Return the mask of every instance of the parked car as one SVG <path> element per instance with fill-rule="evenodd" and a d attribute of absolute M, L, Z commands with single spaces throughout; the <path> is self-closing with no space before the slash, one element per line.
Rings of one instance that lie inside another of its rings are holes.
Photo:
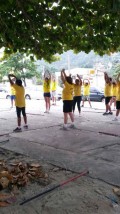
<path fill-rule="evenodd" d="M 31 100 L 31 99 L 35 99 L 40 100 L 38 99 L 43 99 L 43 93 L 42 86 L 34 86 L 30 87 L 26 87 L 25 90 L 25 98 Z"/>
<path fill-rule="evenodd" d="M 34 87 L 29 87 L 25 88 L 25 98 L 28 99 L 35 99 L 39 100 L 40 99 L 44 99 L 43 94 L 43 86 L 32 86 Z M 62 88 L 58 86 L 57 89 L 56 94 L 57 100 L 61 100 L 62 98 Z"/>
<path fill-rule="evenodd" d="M 9 99 L 10 98 L 10 94 L 6 89 L 0 88 L 0 99 Z"/>
<path fill-rule="evenodd" d="M 95 87 L 91 87 L 90 90 L 90 99 L 91 101 L 95 101 L 104 102 L 105 99 L 104 92 Z"/>
<path fill-rule="evenodd" d="M 105 98 L 104 93 L 103 91 L 95 87 L 90 87 L 90 99 L 91 101 L 104 102 Z"/>

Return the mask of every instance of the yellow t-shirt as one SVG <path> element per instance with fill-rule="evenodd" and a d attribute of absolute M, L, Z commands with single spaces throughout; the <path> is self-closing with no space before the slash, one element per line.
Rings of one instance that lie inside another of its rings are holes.
<path fill-rule="evenodd" d="M 90 84 L 86 85 L 84 83 L 83 90 L 83 95 L 85 96 L 89 96 L 90 94 Z"/>
<path fill-rule="evenodd" d="M 112 84 L 107 84 L 106 82 L 104 92 L 105 97 L 112 97 Z"/>
<path fill-rule="evenodd" d="M 14 84 L 12 85 L 15 90 L 15 97 L 16 95 L 15 103 L 16 107 L 23 108 L 21 107 L 25 107 L 25 90 L 23 86 L 19 86 L 16 84 Z"/>
<path fill-rule="evenodd" d="M 120 80 L 117 84 L 117 88 L 116 99 L 118 101 L 120 101 Z"/>
<path fill-rule="evenodd" d="M 64 87 L 64 88 L 62 92 L 62 99 L 65 100 L 73 100 L 73 88 L 74 88 L 73 84 L 70 84 L 66 81 L 65 80 Z"/>
<path fill-rule="evenodd" d="M 10 90 L 11 88 L 11 95 L 15 95 L 15 90 L 11 84 Z"/>
<path fill-rule="evenodd" d="M 56 81 L 52 81 L 52 91 L 56 91 L 57 87 L 57 82 Z"/>
<path fill-rule="evenodd" d="M 43 89 L 44 93 L 49 93 L 51 89 L 51 80 L 45 81 L 44 79 L 43 84 Z"/>
<path fill-rule="evenodd" d="M 81 96 L 81 85 L 74 84 L 74 96 Z"/>
<path fill-rule="evenodd" d="M 117 86 L 112 86 L 112 96 L 116 96 L 117 90 Z"/>

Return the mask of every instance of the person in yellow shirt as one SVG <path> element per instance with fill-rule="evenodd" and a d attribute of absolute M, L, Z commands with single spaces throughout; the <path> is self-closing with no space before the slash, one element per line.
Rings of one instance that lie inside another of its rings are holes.
<path fill-rule="evenodd" d="M 82 81 L 79 75 L 77 74 L 78 79 L 75 80 L 74 89 L 73 105 L 73 113 L 74 113 L 76 104 L 77 102 L 78 111 L 80 116 L 81 110 L 80 104 L 81 102 L 82 96 L 81 95 L 81 91 Z"/>
<path fill-rule="evenodd" d="M 71 123 L 70 128 L 76 128 L 74 124 L 74 116 L 72 111 L 73 107 L 73 89 L 74 87 L 72 82 L 72 78 L 71 76 L 67 76 L 65 72 L 65 69 L 62 69 L 61 74 L 61 79 L 64 85 L 63 91 L 62 93 L 63 105 L 64 121 L 63 130 L 68 130 L 67 124 L 68 122 L 68 116 L 69 114 L 72 124 Z"/>
<path fill-rule="evenodd" d="M 84 79 L 83 84 L 83 98 L 82 107 L 84 107 L 84 102 L 87 100 L 91 108 L 92 106 L 90 100 L 90 81 L 88 79 Z"/>
<path fill-rule="evenodd" d="M 57 82 L 54 76 L 52 79 L 52 89 L 51 87 L 52 91 L 52 103 L 53 101 L 52 105 L 56 105 L 56 94 L 57 86 Z"/>
<path fill-rule="evenodd" d="M 10 97 L 11 101 L 11 108 L 13 108 L 13 104 L 15 103 L 15 91 L 12 85 L 10 87 L 11 93 Z"/>
<path fill-rule="evenodd" d="M 23 86 L 22 87 L 22 82 L 19 78 L 18 80 L 17 77 L 15 75 L 11 74 L 9 74 L 8 77 L 10 83 L 12 87 L 13 87 L 15 91 L 15 95 L 16 97 L 15 102 L 17 117 L 17 124 L 18 124 L 17 128 L 12 131 L 16 132 L 20 132 L 22 131 L 21 126 L 21 113 L 22 113 L 24 121 L 24 128 L 28 129 L 26 128 L 28 128 L 27 122 L 27 118 L 25 108 L 25 90 Z M 11 79 L 14 78 L 16 79 L 15 84 L 14 81 Z"/>
<path fill-rule="evenodd" d="M 105 71 L 104 73 L 105 87 L 104 92 L 105 100 L 106 112 L 103 113 L 103 115 L 108 115 L 108 114 L 112 115 L 113 113 L 111 110 L 110 101 L 112 97 L 112 80 Z"/>
<path fill-rule="evenodd" d="M 51 95 L 50 90 L 51 92 L 51 76 L 50 72 L 47 71 L 48 75 L 49 73 L 49 78 L 45 76 L 47 75 L 44 73 L 44 77 L 43 86 L 44 95 L 45 105 L 46 109 L 44 113 L 49 113 L 50 109 L 50 101 Z"/>
<path fill-rule="evenodd" d="M 115 81 L 113 81 L 112 84 L 112 97 L 110 103 L 111 108 L 113 103 L 114 105 L 114 111 L 116 107 L 116 97 L 117 89 L 117 85 Z"/>
<path fill-rule="evenodd" d="M 119 73 L 117 80 L 117 87 L 116 100 L 116 117 L 112 120 L 114 121 L 118 121 L 118 117 L 120 113 L 120 75 Z"/>

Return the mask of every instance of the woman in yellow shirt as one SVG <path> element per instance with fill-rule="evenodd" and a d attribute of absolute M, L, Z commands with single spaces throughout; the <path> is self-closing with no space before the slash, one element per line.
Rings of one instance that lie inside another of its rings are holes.
<path fill-rule="evenodd" d="M 65 69 L 62 69 L 61 74 L 61 79 L 64 85 L 64 88 L 62 93 L 63 105 L 64 121 L 63 130 L 68 130 L 67 124 L 68 120 L 68 116 L 69 114 L 72 124 L 70 126 L 70 128 L 75 128 L 74 121 L 74 116 L 72 111 L 73 107 L 73 85 L 71 76 L 67 76 L 65 72 Z"/>
<path fill-rule="evenodd" d="M 44 78 L 43 85 L 44 96 L 45 104 L 46 109 L 44 113 L 49 113 L 50 109 L 50 103 L 51 93 L 50 95 L 51 87 L 51 75 L 49 72 L 49 78 L 45 76 L 45 72 L 44 74 Z"/>
<path fill-rule="evenodd" d="M 53 101 L 52 105 L 56 105 L 56 95 L 57 83 L 55 77 L 53 77 L 52 80 L 52 103 Z"/>
<path fill-rule="evenodd" d="M 120 113 L 120 75 L 119 73 L 117 80 L 117 87 L 116 100 L 116 117 L 112 120 L 114 121 L 118 121 L 118 117 Z"/>
<path fill-rule="evenodd" d="M 11 108 L 13 108 L 13 104 L 15 101 L 15 90 L 11 84 L 10 88 L 11 92 L 10 99 L 11 97 Z"/>
<path fill-rule="evenodd" d="M 108 114 L 112 115 L 113 113 L 111 110 L 110 101 L 112 97 L 112 80 L 105 71 L 104 75 L 105 85 L 104 93 L 105 97 L 105 100 L 106 112 L 103 113 L 103 115 L 108 115 Z"/>
<path fill-rule="evenodd" d="M 113 103 L 114 105 L 114 110 L 116 107 L 116 97 L 117 89 L 117 85 L 115 81 L 113 81 L 112 84 L 112 97 L 110 102 L 110 106 L 112 106 Z"/>
<path fill-rule="evenodd" d="M 17 125 L 18 125 L 16 129 L 12 130 L 15 132 L 20 132 L 22 131 L 21 126 L 21 113 L 22 113 L 24 121 L 24 128 L 26 129 L 28 128 L 27 121 L 26 111 L 25 102 L 25 90 L 23 86 L 22 87 L 22 82 L 19 78 L 18 80 L 17 77 L 15 75 L 11 74 L 8 75 L 9 81 L 11 85 L 14 89 L 15 90 L 15 94 L 16 98 L 15 97 L 15 102 L 17 117 Z M 14 81 L 12 79 L 13 77 L 16 80 L 14 84 Z"/>
<path fill-rule="evenodd" d="M 90 83 L 89 79 L 85 79 L 84 81 L 83 79 L 83 100 L 82 107 L 84 107 L 84 102 L 87 100 L 88 101 L 91 108 L 92 108 L 92 106 L 90 100 Z"/>
<path fill-rule="evenodd" d="M 81 102 L 82 96 L 81 95 L 81 91 L 82 81 L 79 75 L 77 74 L 78 79 L 75 80 L 74 89 L 73 105 L 73 113 L 74 113 L 76 104 L 77 102 L 78 111 L 80 116 L 81 110 L 80 104 Z"/>

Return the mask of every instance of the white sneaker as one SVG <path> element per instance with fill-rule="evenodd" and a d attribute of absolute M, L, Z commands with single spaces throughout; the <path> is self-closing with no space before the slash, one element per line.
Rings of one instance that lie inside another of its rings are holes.
<path fill-rule="evenodd" d="M 60 130 L 69 131 L 69 129 L 63 125 L 64 126 L 60 128 Z"/>
<path fill-rule="evenodd" d="M 72 123 L 69 127 L 69 128 L 76 129 L 77 129 L 75 125 L 73 124 Z"/>
<path fill-rule="evenodd" d="M 112 121 L 118 121 L 118 118 L 115 117 Z"/>

